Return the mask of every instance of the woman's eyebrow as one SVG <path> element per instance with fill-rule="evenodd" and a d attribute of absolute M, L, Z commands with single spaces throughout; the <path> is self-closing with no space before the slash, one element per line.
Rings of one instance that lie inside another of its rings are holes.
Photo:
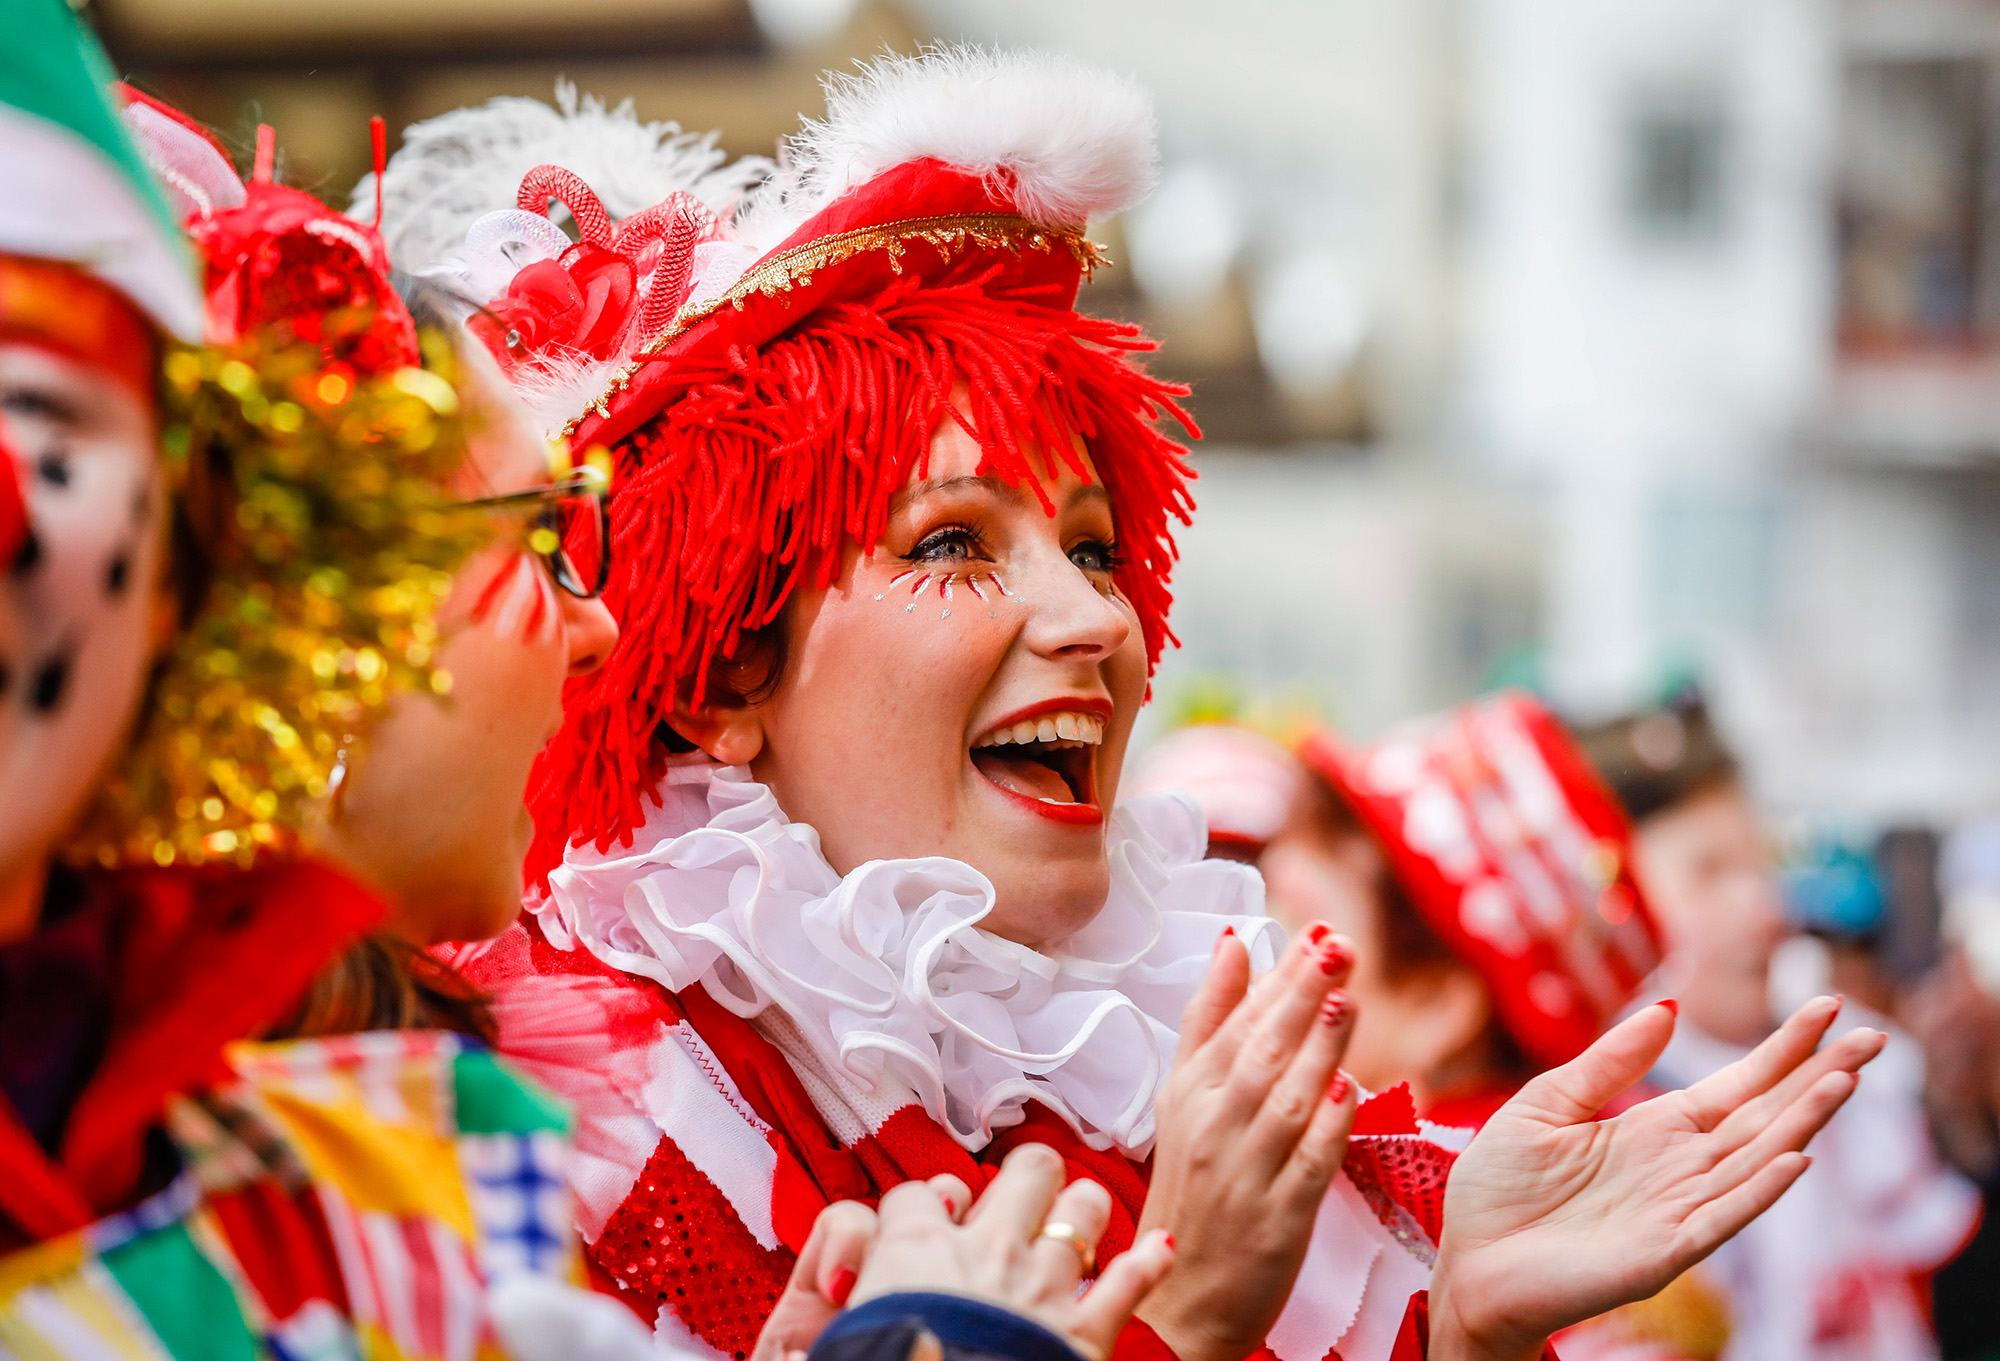
<path fill-rule="evenodd" d="M 1078 486 L 1067 499 L 1067 507 L 1072 509 L 1085 502 L 1096 502 L 1109 503 L 1110 499 L 1108 491 L 1102 483 L 1090 482 Z"/>
<path fill-rule="evenodd" d="M 1008 500 L 1020 500 L 1021 491 L 994 474 L 958 476 L 925 479 L 897 494 L 890 503 L 890 513 L 894 514 L 910 504 L 940 492 L 967 490 L 982 490 L 997 497 Z"/>

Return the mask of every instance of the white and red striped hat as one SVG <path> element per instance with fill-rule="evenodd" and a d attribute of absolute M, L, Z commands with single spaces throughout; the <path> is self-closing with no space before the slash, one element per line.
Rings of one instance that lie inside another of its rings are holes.
<path fill-rule="evenodd" d="M 1429 926 L 1457 956 L 1478 970 L 1492 991 L 1498 1017 L 1516 1043 L 1536 1062 L 1553 1066 L 1579 1055 L 1621 1011 L 1661 958 L 1660 932 L 1631 872 L 1630 825 L 1623 810 L 1555 716 L 1526 694 L 1508 692 L 1403 725 L 1368 746 L 1351 746 L 1322 731 L 1301 744 L 1300 755 L 1343 799 L 1380 844 L 1398 883 Z"/>

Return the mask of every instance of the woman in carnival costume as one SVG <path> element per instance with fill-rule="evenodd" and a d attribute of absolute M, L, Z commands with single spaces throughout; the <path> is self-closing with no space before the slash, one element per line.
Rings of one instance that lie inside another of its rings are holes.
<path fill-rule="evenodd" d="M 1359 1012 L 1345 1061 L 1359 1082 L 1400 1095 L 1428 1122 L 1482 1128 L 1533 1076 L 1576 1059 L 1628 1007 L 1660 959 L 1659 930 L 1633 876 L 1629 825 L 1619 805 L 1558 719 L 1527 695 L 1504 694 L 1399 725 L 1369 744 L 1350 743 L 1325 730 L 1310 730 L 1288 746 L 1246 727 L 1215 722 L 1177 730 L 1143 756 L 1137 786 L 1186 791 L 1204 807 L 1211 843 L 1252 860 L 1267 880 L 1273 914 L 1291 925 L 1324 919 L 1357 940 L 1358 963 L 1347 985 Z M 1727 1306 L 1697 1266 L 1653 1298 L 1567 1331 L 1558 1339 L 1565 1361 L 1716 1361 L 1729 1337 Z"/>
<path fill-rule="evenodd" d="M 1622 1014 L 1660 959 L 1659 931 L 1632 874 L 1629 828 L 1622 810 L 1555 716 L 1527 695 L 1505 694 L 1396 727 L 1371 744 L 1349 744 L 1327 730 L 1310 733 L 1297 747 L 1306 778 L 1292 816 L 1258 861 L 1275 902 L 1300 915 L 1353 923 L 1377 965 L 1354 985 L 1364 1013 L 1348 1055 L 1358 1077 L 1373 1086 L 1409 1081 L 1418 1111 L 1437 1124 L 1481 1128 L 1531 1076 L 1574 1060 Z"/>
<path fill-rule="evenodd" d="M 256 541 L 258 503 L 285 492 L 328 499 L 308 521 L 318 534 L 353 536 L 376 498 L 392 532 L 433 537 L 464 551 L 492 537 L 486 515 L 499 517 L 500 541 L 481 548 L 449 575 L 401 584 L 421 588 L 406 615 L 393 589 L 368 618 L 376 636 L 348 639 L 353 666 L 333 648 L 336 635 L 293 639 L 319 681 L 368 670 L 370 642 L 399 647 L 414 683 L 346 728 L 331 768 L 306 764 L 326 784 L 307 843 L 381 892 L 387 911 L 379 929 L 322 969 L 281 1030 L 328 1037 L 320 1043 L 259 1047 L 283 1062 L 282 1100 L 327 1106 L 358 1093 L 381 1116 L 382 1092 L 429 1107 L 428 1121 L 397 1120 L 402 1147 L 359 1141 L 330 1158 L 317 1129 L 307 1165 L 329 1175 L 316 1189 L 359 1342 L 401 1357 L 483 1355 L 498 1341 L 514 1356 L 625 1359 L 654 1354 L 645 1333 L 623 1308 L 560 1283 L 561 1266 L 572 1257 L 558 1157 L 559 1118 L 476 1045 L 486 1025 L 476 996 L 421 949 L 495 932 L 519 915 L 519 866 L 529 827 L 520 801 L 533 755 L 559 718 L 564 677 L 591 671 L 616 636 L 598 596 L 607 568 L 601 480 L 586 469 L 551 473 L 550 448 L 525 420 L 492 362 L 476 347 L 457 357 L 467 444 L 433 423 L 400 428 L 375 409 L 374 383 L 450 408 L 453 395 L 417 368 L 416 329 L 392 290 L 375 233 L 272 181 L 270 129 L 260 129 L 256 169 L 247 186 L 208 134 L 176 111 L 128 90 L 125 117 L 205 260 L 210 339 L 228 348 L 207 361 L 234 402 L 222 420 L 274 423 L 280 436 L 306 423 L 280 410 L 288 395 L 329 400 L 328 413 L 348 422 L 373 414 L 368 436 L 293 462 L 258 465 L 238 454 L 236 518 Z M 948 1352 L 1060 1356 L 1070 1341 L 1114 1332 L 1165 1267 L 1162 1253 L 1079 1297 L 1075 1275 L 1019 1271 L 1030 1239 L 1003 1216 L 964 1229 L 947 1223 L 933 1191 L 885 1207 L 881 1220 L 853 1204 L 815 1224 L 813 1238 L 760 1346 L 769 1359 L 810 1344 L 837 1313 L 819 1283 L 845 1273 L 857 1308 L 828 1332 L 826 1344 L 892 1355 L 921 1329 Z M 215 824 L 244 811 L 199 809 L 204 826 L 147 819 L 143 781 L 124 782 L 117 811 L 196 858 L 226 847 Z M 240 706 L 227 681 L 246 666 L 210 667 L 198 687 L 170 669 L 158 691 L 164 707 L 185 703 L 198 716 Z M 267 550 L 250 585 L 282 634 L 289 587 L 324 570 L 316 553 L 289 567 Z M 431 463 L 457 502 L 383 477 L 393 467 L 368 445 L 400 436 L 405 458 L 440 437 Z M 999 1189 L 1012 1218 L 1040 1222 L 1054 1190 L 1017 1166 Z M 459 1183 L 446 1161 L 412 1148 L 410 1124 L 458 1124 Z M 399 1243 L 423 1219 L 447 1219 L 459 1200 L 479 1233 L 474 1261 L 456 1260 L 451 1224 L 422 1223 L 427 1245 Z M 284 695 L 286 713 L 305 717 L 341 696 L 333 685 Z M 157 784 L 187 778 L 170 754 L 141 742 Z M 247 828 L 254 844 L 296 822 L 293 806 Z M 310 1272 L 320 1244 L 294 1233 L 289 1264 Z M 351 489 L 309 459 L 347 458 Z M 304 748 L 325 757 L 319 727 L 277 748 Z M 366 568 L 336 553 L 332 563 L 368 589 Z M 245 582 L 220 574 L 207 588 L 224 597 Z M 438 1089 L 435 1059 L 448 1058 L 452 1082 Z"/>
<path fill-rule="evenodd" d="M 584 1325 L 605 1316 L 567 1282 L 574 1274 L 557 1163 L 567 1116 L 481 1046 L 449 1034 L 380 1033 L 291 1043 L 252 1041 L 283 1023 L 318 972 L 384 915 L 380 897 L 298 851 L 298 830 L 352 739 L 402 691 L 435 687 L 440 601 L 471 555 L 495 536 L 488 511 L 458 506 L 450 485 L 465 450 L 451 386 L 420 368 L 407 315 L 389 305 L 379 241 L 366 232 L 292 234 L 233 174 L 181 188 L 207 197 L 209 224 L 237 233 L 205 244 L 211 281 L 254 278 L 268 292 L 244 305 L 209 291 L 206 322 L 222 348 L 186 348 L 205 329 L 181 235 L 110 99 L 102 56 L 59 0 L 16 5 L 0 52 L 0 158 L 13 192 L 0 210 L 0 408 L 18 513 L 0 522 L 10 570 L 0 584 L 0 1346 L 9 1356 L 248 1357 L 573 1355 Z M 533 1330 L 554 1315 L 569 1320 L 562 1350 L 534 1346 Z M 292 203 L 291 226 L 331 218 Z"/>
<path fill-rule="evenodd" d="M 412 129 L 384 184 L 415 226 L 391 245 L 403 266 L 456 276 L 494 348 L 555 430 L 613 452 L 616 650 L 602 671 L 571 684 L 564 725 L 533 786 L 537 938 L 513 936 L 471 964 L 496 998 L 503 1047 L 577 1103 L 583 1154 L 579 1217 L 599 1280 L 683 1346 L 745 1355 L 820 1205 L 948 1172 L 976 1192 L 1006 1149 L 1046 1143 L 1080 1188 L 1072 1216 L 1042 1225 L 1041 1254 L 1104 1258 L 1171 1231 L 1176 1264 L 1116 1349 L 1200 1361 L 1240 1357 L 1535 1356 L 1551 1331 L 1653 1291 L 1770 1203 L 1804 1164 L 1798 1149 L 1848 1093 L 1877 1040 L 1857 1033 L 1812 1056 L 1833 1009 L 1809 1007 L 1753 1059 L 1693 1093 L 1593 1125 L 1586 1118 L 1641 1075 L 1672 1028 L 1666 1009 L 1649 1009 L 1537 1083 L 1457 1161 L 1448 1208 L 1439 1207 L 1453 1153 L 1401 1120 L 1349 1139 L 1358 1093 L 1337 1068 L 1353 1014 L 1338 988 L 1352 951 L 1322 925 L 1285 946 L 1248 870 L 1209 861 L 1193 809 L 1171 798 L 1113 807 L 1130 727 L 1167 633 L 1169 520 L 1189 512 L 1183 451 L 1154 428 L 1178 394 L 1131 363 L 1135 332 L 1075 312 L 1076 287 L 1097 258 L 1082 225 L 1137 198 L 1153 168 L 1150 109 L 1129 84 L 1062 62 L 951 50 L 884 64 L 832 88 L 829 113 L 741 203 L 703 146 L 601 111 L 503 101 Z M 551 195 L 576 219 L 576 244 L 545 219 Z"/>

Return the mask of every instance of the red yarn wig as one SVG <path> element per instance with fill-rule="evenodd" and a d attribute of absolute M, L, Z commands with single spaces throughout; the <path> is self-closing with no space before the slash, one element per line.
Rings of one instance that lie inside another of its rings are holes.
<path fill-rule="evenodd" d="M 923 269 L 874 270 L 868 291 L 838 290 L 767 341 L 687 347 L 673 358 L 672 393 L 647 420 L 614 439 L 613 576 L 605 597 L 623 632 L 605 667 L 568 683 L 564 730 L 541 756 L 528 795 L 538 830 L 528 869 L 539 883 L 573 842 L 607 848 L 644 821 L 645 802 L 663 774 L 666 750 L 655 733 L 679 700 L 700 699 L 716 661 L 735 657 L 743 635 L 776 621 L 794 589 L 830 585 L 851 545 L 868 552 L 880 542 L 892 497 L 922 471 L 938 423 L 957 418 L 984 450 L 982 470 L 1033 489 L 1054 513 L 1041 484 L 1063 462 L 1109 491 L 1124 561 L 1116 581 L 1140 620 L 1150 667 L 1170 641 L 1168 576 L 1176 554 L 1168 521 L 1191 514 L 1186 450 L 1157 427 L 1164 416 L 1199 434 L 1177 400 L 1187 390 L 1147 375 L 1131 356 L 1154 347 L 1131 326 L 1079 315 L 1071 305 L 1076 282 L 1023 279 L 980 250 Z M 969 396 L 963 416 L 950 403 L 958 384 Z M 1089 465 L 1074 452 L 1072 435 L 1081 439 Z"/>

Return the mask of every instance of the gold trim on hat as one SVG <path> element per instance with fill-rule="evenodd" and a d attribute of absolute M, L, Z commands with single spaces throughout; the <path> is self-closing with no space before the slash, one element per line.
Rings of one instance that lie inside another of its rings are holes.
<path fill-rule="evenodd" d="M 872 250 L 887 251 L 894 273 L 902 273 L 902 257 L 909 241 L 923 241 L 947 256 L 968 242 L 989 250 L 1010 250 L 1017 254 L 1029 249 L 1049 253 L 1059 244 L 1074 256 L 1087 278 L 1109 260 L 1102 247 L 1086 239 L 1078 229 L 1045 227 L 1017 214 L 996 212 L 922 217 L 864 227 L 810 241 L 758 263 L 725 292 L 698 305 L 684 307 L 661 332 L 634 352 L 634 359 L 614 375 L 602 393 L 556 433 L 567 438 L 588 414 L 608 415 L 610 398 L 627 387 L 647 356 L 655 353 L 725 306 L 740 308 L 753 294 L 774 298 L 808 282 L 815 272 Z"/>

